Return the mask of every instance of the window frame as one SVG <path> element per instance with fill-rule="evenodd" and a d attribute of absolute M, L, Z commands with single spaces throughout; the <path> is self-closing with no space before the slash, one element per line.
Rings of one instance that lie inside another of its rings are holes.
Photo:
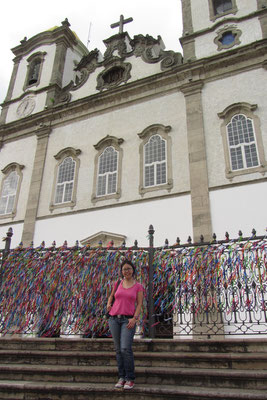
<path fill-rule="evenodd" d="M 254 112 L 257 108 L 256 104 L 251 104 L 243 102 L 244 103 L 236 103 L 229 106 L 222 112 L 217 114 L 219 118 L 223 119 L 223 123 L 221 125 L 221 132 L 223 143 L 224 152 L 225 160 L 225 172 L 226 178 L 231 179 L 236 176 L 244 175 L 254 173 L 260 172 L 264 175 L 267 170 L 267 163 L 265 157 L 259 118 Z M 227 127 L 232 120 L 235 115 L 244 115 L 248 119 L 252 120 L 254 131 L 254 135 L 258 158 L 259 164 L 258 166 L 245 168 L 236 170 L 232 170 L 230 155 L 230 148 L 228 138 L 228 132 Z"/>
<path fill-rule="evenodd" d="M 121 185 L 122 167 L 122 163 L 123 151 L 120 145 L 125 141 L 121 138 L 115 138 L 117 137 L 107 135 L 106 137 L 101 140 L 94 146 L 97 151 L 94 162 L 94 174 L 93 191 L 91 199 L 93 203 L 100 201 L 112 199 L 119 199 L 121 196 Z M 100 157 L 108 147 L 113 147 L 115 151 L 117 151 L 118 155 L 117 162 L 117 183 L 116 192 L 114 193 L 101 195 L 101 196 L 97 195 L 98 181 L 99 159 Z"/>
<path fill-rule="evenodd" d="M 13 218 L 16 216 L 17 210 L 18 201 L 23 177 L 22 170 L 24 167 L 24 165 L 19 164 L 15 162 L 9 164 L 3 169 L 2 170 L 2 174 L 3 172 L 4 176 L 1 183 L 0 198 L 2 198 L 2 194 L 4 186 L 5 181 L 11 173 L 15 171 L 16 172 L 18 176 L 18 180 L 15 197 L 12 211 L 8 213 L 2 214 L 0 214 L 0 219 L 9 218 Z"/>
<path fill-rule="evenodd" d="M 229 14 L 236 14 L 238 10 L 237 8 L 236 1 L 237 0 L 231 0 L 232 2 L 232 8 L 224 12 L 219 14 L 215 14 L 214 0 L 208 0 L 209 2 L 209 8 L 210 16 L 210 20 L 214 22 L 217 19 L 225 16 Z"/>
<path fill-rule="evenodd" d="M 78 177 L 80 164 L 80 160 L 78 156 L 81 154 L 81 150 L 69 147 L 62 150 L 53 157 L 57 160 L 54 170 L 54 177 L 52 193 L 50 205 L 49 208 L 51 212 L 55 209 L 69 207 L 73 208 L 76 204 L 77 200 L 77 193 Z M 57 186 L 58 174 L 60 166 L 64 161 L 67 157 L 70 157 L 76 162 L 74 176 L 72 193 L 72 197 L 70 201 L 59 203 L 55 203 L 55 198 L 57 190 Z"/>
<path fill-rule="evenodd" d="M 139 148 L 140 162 L 139 192 L 142 197 L 146 193 L 161 190 L 167 190 L 170 192 L 173 187 L 172 171 L 171 152 L 171 138 L 168 134 L 171 130 L 171 126 L 165 126 L 161 124 L 153 124 L 145 129 L 140 133 L 137 134 L 142 141 Z M 145 145 L 150 141 L 151 137 L 156 135 L 160 136 L 160 138 L 166 141 L 166 183 L 162 184 L 156 184 L 152 186 L 145 186 L 145 174 L 144 176 L 145 168 Z"/>
<path fill-rule="evenodd" d="M 240 37 L 242 35 L 242 31 L 238 29 L 237 29 L 236 25 L 232 25 L 223 28 L 218 31 L 217 30 L 217 35 L 214 39 L 214 42 L 217 46 L 217 50 L 219 51 L 223 50 L 227 50 L 237 45 L 239 45 L 241 44 Z M 235 37 L 234 41 L 229 44 L 224 44 L 220 41 L 225 33 L 228 33 L 226 32 L 231 32 Z"/>
<path fill-rule="evenodd" d="M 23 88 L 24 92 L 27 89 L 31 88 L 40 84 L 40 82 L 45 55 L 48 54 L 45 52 L 39 52 L 32 54 L 27 60 L 28 64 L 27 65 L 27 71 Z M 31 84 L 29 84 L 30 73 L 33 65 L 37 60 L 40 60 L 40 66 L 39 68 L 37 81 Z"/>

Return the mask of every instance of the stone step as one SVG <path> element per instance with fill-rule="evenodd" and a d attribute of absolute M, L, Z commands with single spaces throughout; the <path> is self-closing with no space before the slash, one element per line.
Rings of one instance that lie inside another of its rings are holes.
<path fill-rule="evenodd" d="M 215 340 L 177 340 L 155 339 L 135 339 L 134 344 L 134 351 L 167 352 L 192 352 L 231 353 L 267 353 L 267 339 L 227 339 Z M 112 339 L 108 338 L 95 339 L 71 338 L 31 338 L 6 336 L 0 338 L 0 350 L 24 350 L 63 351 L 112 351 L 113 348 Z"/>
<path fill-rule="evenodd" d="M 0 380 L 0 400 L 86 400 L 90 399 L 99 400 L 125 399 L 136 400 L 155 400 L 170 399 L 193 400 L 267 400 L 267 391 L 262 391 L 222 388 L 216 388 L 196 387 L 194 384 L 190 387 L 180 386 L 151 385 L 136 384 L 134 388 L 126 393 L 123 389 L 115 389 L 113 384 L 89 383 L 73 382 L 69 383 L 63 382 L 46 382 L 46 384 L 29 381 L 19 381 L 11 383 L 6 381 Z"/>
<path fill-rule="evenodd" d="M 256 389 L 267 390 L 267 371 L 244 370 L 184 368 L 136 367 L 136 378 L 139 384 L 154 385 L 191 386 L 193 381 L 194 386 L 216 388 L 220 387 L 227 388 L 236 388 L 252 390 Z M 0 380 L 25 381 L 44 382 L 59 382 L 108 383 L 113 383 L 117 373 L 117 368 L 110 366 L 67 366 L 47 365 L 0 364 Z"/>
<path fill-rule="evenodd" d="M 257 370 L 267 370 L 267 353 L 211 353 L 197 352 L 193 353 L 187 352 L 182 353 L 158 352 L 141 352 L 135 351 L 135 366 L 154 367 L 208 368 L 252 369 Z M 44 351 L 36 350 L 0 350 L 0 356 L 1 364 L 13 363 L 22 364 L 72 365 L 89 366 L 116 366 L 115 351 L 88 351 L 84 352 L 78 351 L 54 351 L 48 350 Z"/>

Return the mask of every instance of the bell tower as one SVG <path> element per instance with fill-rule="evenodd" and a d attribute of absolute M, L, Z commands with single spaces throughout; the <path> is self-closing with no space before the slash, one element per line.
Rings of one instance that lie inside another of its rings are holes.
<path fill-rule="evenodd" d="M 183 35 L 180 40 L 184 51 L 184 61 L 187 62 L 212 56 L 230 49 L 234 49 L 240 46 L 245 46 L 251 43 L 267 38 L 267 0 L 182 0 L 183 26 Z"/>

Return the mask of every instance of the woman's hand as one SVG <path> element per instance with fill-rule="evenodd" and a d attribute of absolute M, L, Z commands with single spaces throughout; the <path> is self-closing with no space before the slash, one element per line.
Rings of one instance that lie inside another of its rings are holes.
<path fill-rule="evenodd" d="M 107 312 L 109 312 L 112 307 L 112 306 L 108 301 L 107 306 Z"/>
<path fill-rule="evenodd" d="M 134 318 L 130 318 L 128 322 L 127 327 L 129 329 L 133 329 L 136 323 L 136 319 Z"/>

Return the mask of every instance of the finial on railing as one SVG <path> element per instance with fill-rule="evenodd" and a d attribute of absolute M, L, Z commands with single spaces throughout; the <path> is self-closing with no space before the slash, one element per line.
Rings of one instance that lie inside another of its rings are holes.
<path fill-rule="evenodd" d="M 252 236 L 255 237 L 256 235 L 256 231 L 253 227 L 252 232 Z"/>
<path fill-rule="evenodd" d="M 164 248 L 168 248 L 169 244 L 169 243 L 168 239 L 165 239 L 165 243 Z"/>
<path fill-rule="evenodd" d="M 226 241 L 229 241 L 229 234 L 226 230 L 225 235 Z"/>
<path fill-rule="evenodd" d="M 52 247 L 54 247 L 55 249 L 56 245 L 56 241 L 54 240 L 52 243 Z"/>
<path fill-rule="evenodd" d="M 243 235 L 242 231 L 240 229 L 238 233 L 239 239 L 242 239 Z"/>
<path fill-rule="evenodd" d="M 134 247 L 138 247 L 138 241 L 136 239 L 134 242 Z"/>
<path fill-rule="evenodd" d="M 102 247 L 102 243 L 103 244 L 101 239 L 98 243 L 99 247 Z"/>
<path fill-rule="evenodd" d="M 125 248 L 126 247 L 126 243 L 124 239 L 122 243 L 122 248 Z"/>
<path fill-rule="evenodd" d="M 30 246 L 32 249 L 34 247 L 34 243 L 35 242 L 31 241 Z"/>
<path fill-rule="evenodd" d="M 200 236 L 200 242 L 203 243 L 204 241 L 204 237 L 202 233 Z"/>
<path fill-rule="evenodd" d="M 42 241 L 40 247 L 45 248 L 45 241 Z"/>
<path fill-rule="evenodd" d="M 191 236 L 188 236 L 187 242 L 190 244 L 192 243 L 192 239 Z"/>
<path fill-rule="evenodd" d="M 75 243 L 75 248 L 78 249 L 79 247 L 79 240 L 76 240 Z"/>
<path fill-rule="evenodd" d="M 217 237 L 215 233 L 213 233 L 212 238 L 213 238 L 213 242 L 216 242 Z"/>
<path fill-rule="evenodd" d="M 176 244 L 179 245 L 180 245 L 180 238 L 178 236 L 176 239 Z"/>

